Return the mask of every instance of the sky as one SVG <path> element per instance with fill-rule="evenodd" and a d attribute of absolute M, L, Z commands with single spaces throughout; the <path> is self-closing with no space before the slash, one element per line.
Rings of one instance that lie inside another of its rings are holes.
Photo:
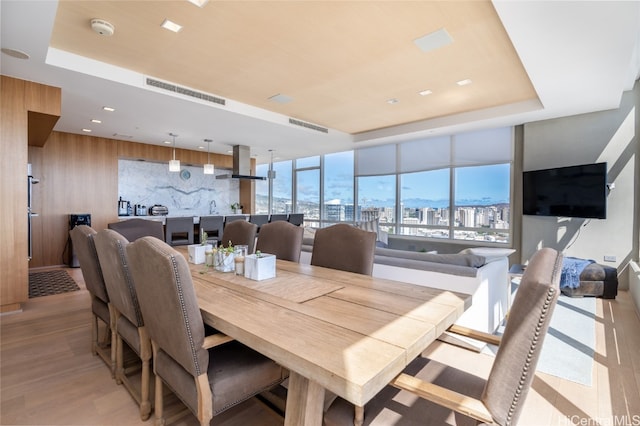
<path fill-rule="evenodd" d="M 488 205 L 509 202 L 510 184 L 510 164 L 490 165 L 492 166 L 462 167 L 456 169 L 456 205 Z M 402 174 L 400 183 L 402 198 L 405 207 L 417 207 L 424 206 L 426 200 L 432 201 L 428 205 L 435 207 L 447 207 L 449 198 L 449 168 L 432 171 Z M 338 198 L 343 204 L 353 203 L 353 151 L 325 155 L 325 181 L 324 186 L 325 202 Z M 395 202 L 395 190 L 396 184 L 395 175 L 359 177 L 359 203 L 364 206 L 393 206 Z M 319 170 L 297 171 L 297 196 L 299 201 L 319 201 Z M 291 198 L 291 162 L 273 163 L 277 174 L 274 183 L 274 198 Z M 318 160 L 304 159 L 298 162 L 298 167 L 313 166 L 318 164 Z M 259 167 L 268 167 L 266 164 Z"/>

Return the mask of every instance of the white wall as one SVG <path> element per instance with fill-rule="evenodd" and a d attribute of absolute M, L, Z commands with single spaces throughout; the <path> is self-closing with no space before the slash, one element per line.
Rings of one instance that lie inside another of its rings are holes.
<path fill-rule="evenodd" d="M 637 109 L 640 90 L 637 83 L 635 89 L 623 95 L 620 108 L 613 110 L 524 124 L 523 171 L 607 161 L 608 165 L 608 181 L 616 185 L 607 198 L 607 220 L 524 216 L 522 224 L 522 261 L 526 261 L 539 247 L 550 247 L 564 251 L 566 256 L 592 259 L 599 263 L 618 268 L 620 289 L 628 288 L 628 270 L 630 260 L 637 260 L 638 246 L 638 190 L 635 186 L 639 148 L 638 141 Z M 604 262 L 604 255 L 617 257 L 615 262 Z"/>

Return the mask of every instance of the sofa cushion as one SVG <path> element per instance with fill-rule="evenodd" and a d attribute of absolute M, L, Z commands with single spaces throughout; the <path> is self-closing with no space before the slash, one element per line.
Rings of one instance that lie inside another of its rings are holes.
<path fill-rule="evenodd" d="M 435 254 L 420 252 L 416 252 L 384 248 L 376 248 L 376 260 L 379 257 L 384 256 L 396 258 L 400 258 L 452 265 L 471 267 L 478 268 L 486 264 L 486 260 L 484 256 L 482 256 L 471 254 Z"/>
<path fill-rule="evenodd" d="M 485 257 L 485 261 L 488 263 L 508 256 L 515 252 L 515 250 L 509 248 L 487 247 L 476 247 L 472 248 L 468 248 L 464 249 L 459 252 L 461 254 L 473 254 Z"/>
<path fill-rule="evenodd" d="M 376 265 L 385 265 L 402 268 L 434 272 L 453 275 L 469 277 L 476 277 L 480 268 L 477 267 L 467 266 L 444 263 L 432 262 L 421 260 L 400 257 L 384 256 L 380 256 L 376 255 L 374 259 L 374 270 Z"/>

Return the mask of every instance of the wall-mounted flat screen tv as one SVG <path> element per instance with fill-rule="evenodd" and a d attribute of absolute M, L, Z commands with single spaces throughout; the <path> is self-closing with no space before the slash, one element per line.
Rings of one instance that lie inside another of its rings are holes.
<path fill-rule="evenodd" d="M 523 172 L 523 214 L 528 215 L 569 217 L 606 219 L 607 171 L 607 162 L 598 163 Z"/>

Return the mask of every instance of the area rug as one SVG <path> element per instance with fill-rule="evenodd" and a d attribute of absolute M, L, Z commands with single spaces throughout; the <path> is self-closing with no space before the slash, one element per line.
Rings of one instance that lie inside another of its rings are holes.
<path fill-rule="evenodd" d="M 63 270 L 51 270 L 53 271 L 34 272 L 29 274 L 29 298 L 33 298 L 38 297 L 63 293 L 80 290 L 80 288 L 69 274 Z"/>
<path fill-rule="evenodd" d="M 545 373 L 591 387 L 593 361 L 595 350 L 595 323 L 596 299 L 592 297 L 576 298 L 560 295 L 550 323 L 548 333 L 545 339 L 537 367 L 537 371 Z M 488 345 L 483 352 L 492 354 L 496 353 L 497 347 Z M 501 334 L 504 327 L 500 327 L 497 334 Z"/>

